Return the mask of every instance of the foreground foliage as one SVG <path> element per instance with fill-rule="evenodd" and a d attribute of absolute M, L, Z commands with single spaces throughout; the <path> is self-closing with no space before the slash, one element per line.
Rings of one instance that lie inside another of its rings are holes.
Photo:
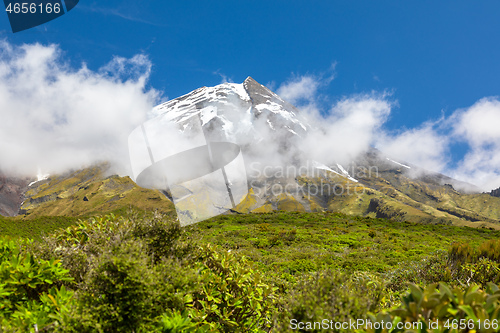
<path fill-rule="evenodd" d="M 270 326 L 275 289 L 265 283 L 247 260 L 224 250 L 196 244 L 188 238 L 181 238 L 182 230 L 175 221 L 158 216 L 146 218 L 120 218 L 110 215 L 90 219 L 64 229 L 38 243 L 29 242 L 22 248 L 14 246 L 14 242 L 7 242 L 2 259 L 2 271 L 10 272 L 18 257 L 24 265 L 16 270 L 17 284 L 11 283 L 12 277 L 4 277 L 10 284 L 2 290 L 4 295 L 9 296 L 1 310 L 4 319 L 3 330 L 15 329 L 21 332 L 32 330 L 36 324 L 38 329 L 68 332 L 142 332 L 163 331 L 167 332 L 193 330 L 198 331 L 240 331 L 257 332 Z M 51 284 L 58 284 L 59 288 L 47 289 Z M 31 279 L 24 278 L 25 271 Z M 12 317 L 20 320 L 11 321 Z"/>
<path fill-rule="evenodd" d="M 401 306 L 387 312 L 382 312 L 376 315 L 368 315 L 372 325 L 368 329 L 357 331 L 366 333 L 383 332 L 456 332 L 498 332 L 500 328 L 500 290 L 497 285 L 491 283 L 482 291 L 479 286 L 474 285 L 463 290 L 459 288 L 452 289 L 443 283 L 429 285 L 423 291 L 419 286 L 411 285 L 409 294 L 404 297 Z M 375 329 L 380 326 L 384 329 Z"/>
<path fill-rule="evenodd" d="M 490 325 L 477 332 L 493 332 L 491 324 L 499 316 L 500 248 L 495 231 L 434 225 L 422 225 L 348 216 L 333 213 L 319 214 L 272 213 L 235 216 L 223 216 L 182 229 L 173 218 L 154 214 L 118 216 L 108 215 L 82 220 L 38 241 L 4 239 L 0 241 L 0 322 L 3 331 L 26 332 L 220 332 L 289 332 L 294 323 L 310 324 L 309 332 L 321 331 L 324 318 L 336 323 L 364 320 L 404 323 L 439 321 L 439 332 L 467 332 L 452 323 L 489 321 Z M 354 329 L 332 326 L 330 332 L 350 332 Z M 373 332 L 369 328 L 361 327 L 359 332 Z M 387 328 L 387 332 L 405 332 Z M 418 332 L 429 332 L 430 326 Z"/>
<path fill-rule="evenodd" d="M 57 259 L 43 260 L 36 259 L 34 255 L 24 250 L 30 243 L 29 241 L 19 242 L 4 240 L 0 240 L 0 318 L 2 327 L 10 326 L 18 328 L 26 328 L 35 325 L 44 326 L 53 321 L 59 320 L 61 316 L 67 312 L 67 308 L 73 296 L 73 292 L 67 290 L 62 283 L 73 281 L 66 270 Z"/>

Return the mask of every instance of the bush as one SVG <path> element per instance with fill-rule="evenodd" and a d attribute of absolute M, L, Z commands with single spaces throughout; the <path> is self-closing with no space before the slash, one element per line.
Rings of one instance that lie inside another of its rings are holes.
<path fill-rule="evenodd" d="M 155 284 L 157 280 L 156 271 L 149 268 L 149 257 L 145 255 L 137 244 L 126 242 L 116 254 L 106 253 L 99 258 L 97 266 L 89 275 L 87 284 L 83 286 L 83 291 L 79 298 L 80 304 L 80 310 L 93 320 L 92 327 L 96 322 L 104 332 L 128 332 L 137 331 L 148 320 L 155 315 L 154 300 L 157 298 Z M 92 329 L 80 327 L 79 332 L 89 331 Z"/>
<path fill-rule="evenodd" d="M 456 263 L 462 263 L 471 262 L 475 260 L 477 256 L 475 249 L 471 247 L 469 243 L 465 243 L 453 242 L 450 247 L 448 254 L 449 259 L 451 263 L 455 264 Z"/>
<path fill-rule="evenodd" d="M 410 284 L 424 285 L 441 282 L 447 283 L 454 287 L 459 287 L 466 288 L 471 285 L 476 284 L 486 288 L 488 282 L 496 283 L 500 283 L 500 263 L 494 260 L 499 242 L 495 241 L 488 241 L 479 246 L 477 250 L 466 243 L 453 243 L 447 254 L 443 251 L 438 251 L 421 261 L 408 264 L 387 274 L 388 284 L 388 289 L 392 292 L 401 292 L 406 290 Z"/>
<path fill-rule="evenodd" d="M 477 254 L 478 258 L 486 258 L 492 260 L 490 261 L 500 262 L 500 240 L 496 239 L 497 240 L 490 240 L 483 243 L 478 247 Z"/>
<path fill-rule="evenodd" d="M 368 333 L 381 332 L 415 332 L 422 333 L 431 331 L 436 333 L 455 332 L 498 332 L 500 325 L 500 291 L 497 285 L 489 283 L 485 290 L 481 290 L 479 286 L 470 286 L 464 291 L 460 288 L 451 289 L 447 284 L 441 283 L 439 284 L 432 284 L 423 289 L 416 285 L 410 285 L 410 292 L 403 298 L 402 305 L 389 311 L 383 311 L 375 315 L 370 313 L 369 318 L 372 324 L 377 323 L 379 324 L 355 331 Z M 410 327 L 415 323 L 420 323 L 413 330 L 398 328 L 398 322 L 401 328 L 405 323 Z M 383 329 L 374 329 L 382 324 L 382 320 L 386 323 Z M 387 329 L 387 323 L 391 324 L 392 328 Z"/>
<path fill-rule="evenodd" d="M 55 252 L 77 281 L 77 292 L 68 315 L 61 320 L 60 329 L 65 332 L 141 332 L 162 331 L 166 332 L 187 331 L 217 331 L 226 332 L 235 331 L 259 332 L 270 326 L 274 299 L 274 289 L 265 283 L 260 275 L 250 264 L 247 259 L 209 246 L 199 247 L 185 235 L 177 222 L 163 216 L 118 218 L 111 215 L 82 221 L 77 225 L 58 232 L 55 236 L 46 238 L 44 243 L 32 248 L 43 256 L 48 256 Z"/>
<path fill-rule="evenodd" d="M 484 287 L 490 282 L 495 283 L 500 283 L 500 270 L 499 263 L 491 260 L 487 258 L 480 258 L 477 262 L 471 263 L 466 263 L 462 265 L 457 269 L 456 280 L 464 286 L 468 286 L 472 284 L 478 284 Z"/>
<path fill-rule="evenodd" d="M 192 297 L 193 289 L 200 285 L 195 271 L 173 259 L 164 258 L 152 265 L 152 256 L 148 256 L 142 244 L 135 242 L 129 241 L 121 244 L 119 248 L 110 249 L 99 257 L 95 269 L 88 275 L 88 282 L 82 285 L 78 297 L 78 305 L 71 319 L 67 323 L 67 330 L 77 332 L 89 332 L 97 330 L 104 332 L 130 332 L 151 331 L 153 326 L 165 316 L 165 311 L 172 309 L 179 312 L 186 310 L 186 304 Z"/>
<path fill-rule="evenodd" d="M 175 311 L 168 315 L 166 313 L 160 317 L 159 322 L 156 327 L 158 332 L 170 333 L 193 332 L 205 332 L 206 330 L 199 328 L 197 324 L 191 320 L 186 313 L 182 313 Z"/>
<path fill-rule="evenodd" d="M 133 213 L 127 218 L 111 215 L 94 217 L 84 221 L 80 220 L 78 224 L 56 232 L 52 235 L 44 238 L 43 243 L 36 244 L 33 250 L 45 258 L 50 258 L 55 254 L 69 270 L 71 275 L 78 284 L 85 281 L 87 275 L 95 266 L 96 260 L 105 249 L 114 248 L 119 252 L 120 244 L 130 241 L 142 244 L 144 253 L 153 257 L 152 262 L 160 261 L 164 257 L 186 258 L 194 251 L 195 247 L 191 242 L 179 240 L 184 233 L 176 220 L 157 214 L 147 217 L 139 218 Z"/>
<path fill-rule="evenodd" d="M 0 239 L 0 319 L 3 330 L 14 329 L 21 331 L 26 331 L 36 325 L 40 328 L 57 324 L 57 320 L 67 311 L 67 306 L 73 297 L 73 293 L 60 284 L 72 280 L 67 270 L 63 268 L 58 260 L 40 260 L 26 250 L 27 246 L 31 244 L 29 240 L 18 243 Z"/>
<path fill-rule="evenodd" d="M 386 274 L 386 278 L 388 281 L 387 288 L 392 292 L 406 292 L 410 284 L 417 284 L 424 285 L 436 282 L 451 282 L 457 277 L 453 275 L 452 269 L 449 266 L 448 262 L 449 262 L 447 253 L 444 251 L 436 251 L 435 253 L 417 262 L 407 263 L 403 263 L 401 267 Z"/>
<path fill-rule="evenodd" d="M 295 285 L 281 303 L 281 308 L 274 321 L 278 332 L 289 332 L 291 320 L 294 319 L 298 322 L 320 322 L 326 318 L 335 322 L 346 322 L 350 319 L 355 320 L 366 317 L 369 311 L 376 311 L 383 298 L 384 283 L 378 278 L 372 275 L 360 273 L 354 275 L 330 270 L 326 270 L 306 276 Z M 321 332 L 321 329 L 311 329 L 310 332 Z M 349 332 L 349 330 L 338 330 L 334 332 Z"/>
<path fill-rule="evenodd" d="M 203 285 L 201 291 L 193 295 L 193 301 L 190 306 L 191 307 L 190 316 L 204 328 L 224 332 L 260 332 L 263 328 L 270 327 L 274 300 L 275 289 L 266 284 L 260 274 L 249 264 L 247 257 L 240 257 L 230 252 L 217 251 L 210 246 L 200 247 L 202 263 L 199 267 Z"/>
<path fill-rule="evenodd" d="M 459 263 L 464 263 L 477 262 L 480 258 L 485 258 L 495 262 L 500 262 L 500 240 L 495 239 L 484 242 L 476 249 L 472 247 L 467 243 L 452 243 L 449 252 L 449 257 L 450 261 L 454 264 Z"/>

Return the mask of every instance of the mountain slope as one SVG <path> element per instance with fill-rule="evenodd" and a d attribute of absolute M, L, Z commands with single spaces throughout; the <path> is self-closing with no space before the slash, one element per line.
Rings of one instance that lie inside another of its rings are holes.
<path fill-rule="evenodd" d="M 182 133 L 201 124 L 208 141 L 226 141 L 237 143 L 243 151 L 248 179 L 249 194 L 233 211 L 242 213 L 279 211 L 277 210 L 310 212 L 337 211 L 347 214 L 388 218 L 400 221 L 463 225 L 494 228 L 500 228 L 500 198 L 494 195 L 480 193 L 474 186 L 437 173 L 433 173 L 401 161 L 395 161 L 372 147 L 343 166 L 335 161 L 335 156 L 326 156 L 320 161 L 312 161 L 303 158 L 296 145 L 310 133 L 315 130 L 301 114 L 299 110 L 250 77 L 240 84 L 227 83 L 212 87 L 204 87 L 155 107 L 152 113 L 177 125 Z M 174 208 L 171 202 L 159 191 L 140 188 L 129 178 L 110 175 L 106 166 L 102 165 L 48 178 L 27 188 L 27 183 L 18 182 L 16 195 L 5 198 L 0 190 L 0 205 L 23 194 L 26 198 L 19 212 L 27 216 L 58 215 L 76 216 L 93 213 L 100 213 L 129 206 L 152 210 L 171 212 Z M 15 209 L 11 210 L 0 212 L 4 215 L 16 215 Z"/>
<path fill-rule="evenodd" d="M 173 204 L 160 192 L 139 187 L 128 177 L 120 177 L 116 175 L 109 175 L 109 165 L 102 164 L 73 172 L 69 172 L 63 175 L 50 176 L 45 180 L 37 182 L 29 187 L 19 213 L 27 217 L 48 216 L 79 216 L 93 214 L 102 214 L 119 209 L 128 207 L 152 211 L 157 210 L 165 213 L 173 211 Z"/>
<path fill-rule="evenodd" d="M 23 196 L 27 189 L 30 182 L 29 178 L 22 178 L 6 176 L 0 172 L 0 215 L 7 216 L 15 216 L 18 212 L 23 200 Z"/>

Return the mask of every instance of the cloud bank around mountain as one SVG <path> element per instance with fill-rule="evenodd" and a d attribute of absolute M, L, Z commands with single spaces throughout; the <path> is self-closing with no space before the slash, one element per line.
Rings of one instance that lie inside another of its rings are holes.
<path fill-rule="evenodd" d="M 98 70 L 92 70 L 82 63 L 77 69 L 64 60 L 64 52 L 56 45 L 27 44 L 15 47 L 5 40 L 0 42 L 0 154 L 0 171 L 34 176 L 37 172 L 56 173 L 106 160 L 120 167 L 114 171 L 130 175 L 127 140 L 131 131 L 146 120 L 150 111 L 160 101 L 161 92 L 147 86 L 152 64 L 145 55 L 137 55 L 129 59 L 116 57 Z M 394 159 L 414 164 L 477 185 L 485 191 L 500 187 L 500 101 L 498 97 L 483 98 L 471 106 L 454 111 L 450 116 L 432 119 L 416 127 L 394 132 L 385 127 L 392 110 L 399 105 L 391 93 L 383 92 L 344 96 L 324 109 L 326 98 L 320 92 L 322 87 L 327 86 L 335 77 L 335 63 L 330 70 L 320 75 L 295 75 L 278 87 L 277 93 L 286 100 L 298 106 L 312 126 L 323 129 L 315 131 L 299 143 L 300 147 L 311 158 L 335 156 L 337 161 L 345 163 L 370 146 L 375 146 Z M 458 162 L 451 160 L 451 151 L 458 143 L 468 148 Z"/>
<path fill-rule="evenodd" d="M 128 155 L 127 138 L 133 128 L 141 124 L 160 96 L 159 92 L 146 86 L 151 70 L 151 63 L 145 55 L 137 55 L 130 59 L 115 57 L 106 65 L 96 71 L 89 70 L 84 63 L 76 69 L 63 60 L 65 55 L 57 45 L 26 44 L 21 46 L 14 46 L 6 41 L 0 41 L 0 143 L 0 169 L 5 172 L 35 176 L 37 172 L 55 173 L 105 160 L 121 166 L 128 166 Z"/>
<path fill-rule="evenodd" d="M 409 128 L 396 132 L 388 131 L 384 125 L 387 121 L 393 108 L 399 106 L 390 93 L 356 95 L 343 97 L 326 110 L 320 109 L 318 101 L 323 99 L 318 88 L 325 84 L 320 77 L 312 75 L 296 76 L 277 88 L 281 96 L 297 103 L 298 108 L 305 111 L 312 123 L 325 129 L 313 135 L 305 142 L 303 148 L 316 158 L 334 153 L 344 159 L 348 159 L 370 146 L 374 146 L 393 158 L 414 164 L 429 170 L 443 173 L 455 178 L 475 185 L 486 191 L 500 187 L 500 101 L 498 97 L 489 97 L 479 100 L 472 106 L 454 111 L 450 116 L 428 121 L 414 128 Z M 458 162 L 451 161 L 451 149 L 458 144 L 465 144 L 467 150 Z"/>

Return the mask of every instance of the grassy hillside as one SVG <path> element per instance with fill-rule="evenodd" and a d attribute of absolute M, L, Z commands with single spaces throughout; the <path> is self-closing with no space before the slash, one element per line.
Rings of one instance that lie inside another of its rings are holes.
<path fill-rule="evenodd" d="M 78 221 L 78 217 L 53 216 L 47 217 L 41 217 L 30 219 L 24 219 L 0 216 L 0 236 L 14 238 L 28 238 L 40 240 L 43 235 L 47 235 L 58 229 L 67 227 L 74 224 Z"/>
<path fill-rule="evenodd" d="M 139 209 L 140 205 L 128 205 L 128 206 L 109 211 L 105 211 L 101 214 L 88 214 L 77 216 L 28 216 L 6 217 L 0 216 L 0 237 L 17 238 L 28 238 L 36 240 L 40 240 L 45 236 L 49 235 L 57 230 L 63 229 L 76 224 L 80 221 L 96 215 L 101 216 L 107 214 L 112 214 L 118 217 L 128 216 L 133 212 L 139 216 L 152 215 L 150 214 L 156 210 L 151 210 Z M 165 212 L 165 216 L 175 216 L 175 210 Z"/>
<path fill-rule="evenodd" d="M 173 204 L 160 192 L 139 187 L 128 177 L 120 177 L 116 175 L 109 175 L 109 165 L 103 164 L 62 175 L 53 176 L 32 186 L 25 195 L 26 199 L 21 207 L 21 212 L 25 214 L 24 218 L 31 218 L 43 216 L 88 216 L 94 214 L 101 214 L 119 209 L 130 207 L 150 211 L 157 210 L 163 213 L 168 213 L 174 210 Z"/>
<path fill-rule="evenodd" d="M 442 185 L 430 176 L 411 176 L 407 170 L 381 170 L 376 173 L 360 179 L 364 185 L 380 192 L 398 202 L 401 209 L 401 204 L 410 207 L 421 212 L 407 210 L 407 219 L 425 221 L 431 218 L 440 218 L 445 219 L 456 225 L 483 226 L 498 228 L 500 221 L 500 198 L 494 197 L 488 194 L 470 194 L 458 191 L 448 184 Z"/>
<path fill-rule="evenodd" d="M 403 222 L 365 217 L 359 217 L 327 212 L 319 213 L 275 212 L 257 214 L 223 215 L 186 227 L 186 231 L 203 242 L 216 244 L 251 258 L 265 271 L 279 271 L 285 274 L 294 274 L 313 271 L 326 268 L 356 271 L 384 272 L 399 267 L 406 262 L 417 261 L 439 250 L 447 250 L 452 242 L 464 242 L 475 246 L 486 240 L 500 238 L 500 232 L 487 229 Z"/>
<path fill-rule="evenodd" d="M 324 171 L 315 176 L 304 176 L 276 178 L 260 178 L 252 182 L 256 187 L 251 189 L 249 195 L 237 206 L 236 210 L 243 213 L 253 212 L 258 213 L 277 211 L 318 212 L 327 211 L 367 217 L 387 218 L 402 221 L 428 223 L 439 223 L 459 226 L 482 227 L 500 229 L 500 198 L 484 194 L 468 194 L 457 191 L 450 185 L 434 183 L 432 179 L 425 180 L 414 178 L 400 170 L 390 169 L 372 173 L 364 177 L 360 177 L 358 182 L 347 179 L 332 172 Z"/>
<path fill-rule="evenodd" d="M 484 194 L 467 194 L 457 191 L 450 185 L 441 185 L 431 180 L 412 178 L 402 170 L 381 166 L 379 171 L 359 177 L 359 182 L 352 181 L 332 172 L 324 171 L 313 176 L 261 178 L 254 182 L 247 197 L 234 210 L 243 213 L 266 213 L 279 211 L 298 212 L 338 212 L 350 215 L 377 218 L 385 218 L 401 221 L 500 229 L 500 198 Z M 52 176 L 46 180 L 35 183 L 25 194 L 26 198 L 16 219 L 29 220 L 47 216 L 74 217 L 96 215 L 131 208 L 147 211 L 158 211 L 162 213 L 175 214 L 174 204 L 158 191 L 139 187 L 128 177 L 121 177 L 112 174 L 108 164 L 100 164 L 85 169 Z M 35 223 L 27 221 L 28 225 Z"/>

